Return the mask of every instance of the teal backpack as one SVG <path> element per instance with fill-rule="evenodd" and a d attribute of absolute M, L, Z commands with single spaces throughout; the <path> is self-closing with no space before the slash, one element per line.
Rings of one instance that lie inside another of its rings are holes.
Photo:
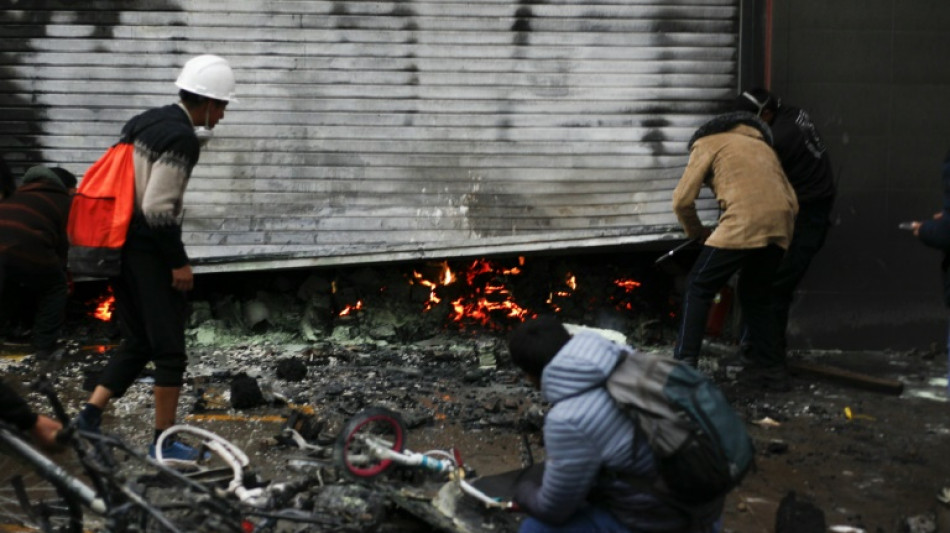
<path fill-rule="evenodd" d="M 726 494 L 741 482 L 745 475 L 754 468 L 755 449 L 743 421 L 711 379 L 682 361 L 647 353 L 626 351 L 606 381 L 607 390 L 619 407 L 636 421 L 638 438 L 646 438 L 655 456 L 660 477 L 651 487 L 654 492 L 685 504 L 699 504 L 711 501 Z M 644 483 L 628 480 L 639 485 Z"/>

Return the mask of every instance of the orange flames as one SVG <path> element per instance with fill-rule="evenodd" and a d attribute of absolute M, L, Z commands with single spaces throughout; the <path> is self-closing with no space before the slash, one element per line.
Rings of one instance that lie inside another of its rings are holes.
<path fill-rule="evenodd" d="M 363 309 L 363 305 L 362 300 L 358 300 L 354 305 L 348 305 L 337 315 L 341 317 L 348 315 L 355 311 Z"/>
<path fill-rule="evenodd" d="M 615 285 L 624 289 L 625 293 L 629 293 L 642 285 L 640 282 L 630 279 L 619 279 L 613 281 L 614 285 Z"/>
<path fill-rule="evenodd" d="M 111 288 L 109 288 L 108 293 L 95 302 L 96 304 L 96 309 L 90 314 L 95 318 L 106 322 L 110 321 L 113 313 L 114 312 L 115 298 L 112 292 Z"/>
<path fill-rule="evenodd" d="M 554 290 L 548 296 L 546 302 L 554 312 L 560 312 L 561 308 L 555 302 L 556 298 L 569 298 L 577 288 L 577 283 L 576 276 L 569 272 L 567 272 L 564 282 L 566 289 Z"/>
<path fill-rule="evenodd" d="M 490 325 L 493 313 L 497 313 L 501 316 L 523 320 L 531 315 L 529 310 L 523 308 L 515 302 L 510 292 L 504 283 L 506 277 L 520 274 L 524 261 L 524 257 L 518 257 L 519 266 L 508 268 L 500 268 L 486 260 L 479 259 L 474 261 L 463 274 L 467 284 L 474 287 L 474 294 L 464 296 L 452 301 L 453 313 L 450 318 L 454 321 L 472 320 L 484 326 Z M 492 274 L 492 280 L 485 283 L 483 287 L 476 286 L 477 278 L 485 274 Z"/>
<path fill-rule="evenodd" d="M 505 265 L 486 259 L 476 259 L 455 269 L 446 261 L 430 264 L 424 273 L 414 269 L 407 277 L 409 284 L 426 288 L 417 301 L 422 301 L 423 313 L 442 307 L 449 320 L 462 326 L 475 325 L 497 329 L 507 328 L 512 320 L 521 322 L 534 317 L 540 312 L 561 313 L 561 305 L 581 296 L 578 277 L 572 272 L 566 272 L 561 280 L 554 280 L 545 299 L 535 301 L 536 305 L 545 309 L 532 309 L 518 302 L 511 288 L 512 278 L 524 272 L 525 258 L 518 256 L 516 266 Z M 598 302 L 608 304 L 619 310 L 633 310 L 633 306 L 625 297 L 642 285 L 638 280 L 620 278 L 612 281 L 612 285 L 620 289 L 614 296 L 596 297 L 585 291 L 585 306 L 597 306 Z M 339 312 L 339 316 L 345 316 L 362 309 L 364 305 L 361 300 Z"/>
<path fill-rule="evenodd" d="M 438 289 L 463 280 L 472 293 L 460 296 L 451 301 L 452 310 L 449 317 L 453 322 L 475 322 L 484 326 L 492 326 L 492 318 L 505 317 L 523 320 L 535 315 L 516 303 L 505 283 L 507 277 L 520 274 L 524 261 L 524 257 L 518 257 L 518 267 L 502 268 L 487 260 L 477 259 L 459 273 L 453 272 L 447 261 L 443 262 L 436 281 L 426 279 L 422 273 L 414 271 L 410 282 L 430 288 L 429 298 L 423 306 L 426 312 L 442 302 Z M 480 276 L 490 275 L 490 280 L 478 287 Z"/>
<path fill-rule="evenodd" d="M 441 271 L 438 282 L 434 282 L 426 279 L 423 274 L 417 271 L 413 272 L 413 282 L 429 288 L 430 292 L 428 300 L 424 303 L 424 309 L 427 311 L 442 301 L 437 294 L 437 289 L 440 285 L 445 286 L 449 285 L 455 282 L 456 278 L 454 274 L 451 270 L 447 262 L 443 262 Z"/>

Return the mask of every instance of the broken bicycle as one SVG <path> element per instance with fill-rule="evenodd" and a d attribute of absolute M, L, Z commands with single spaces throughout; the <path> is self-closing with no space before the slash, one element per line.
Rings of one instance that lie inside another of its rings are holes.
<path fill-rule="evenodd" d="M 399 414 L 381 407 L 372 407 L 352 417 L 341 432 L 334 448 L 334 459 L 350 476 L 364 480 L 379 476 L 395 465 L 443 474 L 447 480 L 455 483 L 462 493 L 473 498 L 487 508 L 517 511 L 517 505 L 512 501 L 491 496 L 471 483 L 466 478 L 470 472 L 465 466 L 458 448 L 447 450 L 432 450 L 420 453 L 406 448 L 406 433 L 405 426 Z"/>
<path fill-rule="evenodd" d="M 336 470 L 357 481 L 367 481 L 380 475 L 396 465 L 432 473 L 444 483 L 456 488 L 483 509 L 510 511 L 518 510 L 513 502 L 490 496 L 467 479 L 471 471 L 466 468 L 458 451 L 435 450 L 419 453 L 406 449 L 406 428 L 399 414 L 384 408 L 374 407 L 363 411 L 350 418 L 332 441 L 313 444 L 290 426 L 281 430 L 285 442 L 306 452 L 313 457 L 313 464 L 332 464 Z M 265 482 L 252 470 L 248 456 L 238 447 L 221 436 L 207 430 L 187 425 L 177 425 L 165 430 L 156 446 L 159 450 L 164 439 L 173 438 L 210 454 L 195 465 L 197 469 L 188 475 L 193 479 L 215 488 L 217 494 L 238 502 L 243 516 L 252 523 L 254 532 L 285 531 L 294 523 L 318 525 L 321 531 L 363 531 L 361 527 L 341 522 L 312 509 L 299 507 L 293 503 L 317 485 L 323 486 L 323 480 L 319 475 L 293 481 Z"/>
<path fill-rule="evenodd" d="M 56 416 L 64 425 L 59 438 L 65 449 L 56 462 L 32 446 L 28 438 L 11 426 L 0 425 L 0 531 L 40 531 L 48 533 L 79 533 L 90 530 L 136 533 L 165 532 L 171 533 L 218 532 L 246 533 L 246 528 L 234 506 L 202 485 L 137 451 L 116 436 L 80 431 L 71 427 L 48 372 L 43 372 L 33 386 L 48 399 Z"/>

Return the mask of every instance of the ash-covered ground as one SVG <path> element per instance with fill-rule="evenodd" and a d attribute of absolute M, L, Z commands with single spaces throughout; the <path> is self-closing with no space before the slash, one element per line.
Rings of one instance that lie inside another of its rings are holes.
<path fill-rule="evenodd" d="M 306 453 L 276 438 L 294 411 L 309 441 L 328 447 L 349 417 L 370 406 L 383 406 L 400 412 L 409 430 L 408 447 L 418 451 L 457 447 L 476 474 L 486 476 L 520 468 L 529 456 L 542 461 L 541 423 L 546 406 L 510 364 L 504 343 L 505 329 L 445 327 L 448 312 L 420 313 L 417 306 L 432 295 L 426 292 L 412 301 L 415 309 L 390 307 L 374 315 L 366 290 L 351 295 L 354 312 L 343 317 L 328 288 L 335 284 L 311 279 L 288 295 L 278 290 L 195 299 L 188 333 L 190 366 L 179 421 L 216 432 L 249 452 L 253 468 L 268 480 L 319 478 L 306 505 L 356 531 L 505 531 L 516 527 L 517 516 L 494 517 L 489 513 L 454 521 L 429 502 L 438 487 L 431 479 L 396 471 L 361 486 L 340 475 L 329 453 Z M 946 400 L 947 354 L 934 349 L 902 352 L 794 352 L 792 361 L 827 365 L 901 383 L 902 393 L 866 389 L 858 383 L 801 374 L 794 378 L 792 392 L 760 392 L 737 382 L 727 339 L 710 345 L 700 367 L 714 377 L 747 421 L 758 448 L 758 468 L 727 500 L 724 530 L 737 533 L 835 531 L 916 532 L 950 531 L 950 510 L 935 497 L 950 481 L 950 405 Z M 85 310 L 72 313 L 69 354 L 57 377 L 59 389 L 73 412 L 81 406 L 90 380 L 118 341 L 113 323 L 77 319 Z M 104 426 L 145 449 L 152 434 L 151 395 L 147 372 L 125 397 L 111 404 Z M 674 340 L 671 325 L 655 310 L 635 320 L 615 321 L 629 342 L 645 350 L 670 351 Z M 8 338 L 2 352 L 3 375 L 22 385 L 37 371 L 23 342 Z M 592 327 L 603 327 L 603 312 L 566 316 L 566 321 Z M 795 492 L 798 514 L 777 517 L 781 502 Z M 29 398 L 43 411 L 43 402 L 33 394 Z M 301 287 L 314 291 L 301 300 Z"/>

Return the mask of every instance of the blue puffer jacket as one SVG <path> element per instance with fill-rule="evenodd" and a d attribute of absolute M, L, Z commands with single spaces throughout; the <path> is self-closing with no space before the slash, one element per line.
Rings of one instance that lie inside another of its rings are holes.
<path fill-rule="evenodd" d="M 922 223 L 918 233 L 920 241 L 931 247 L 942 250 L 945 254 L 942 265 L 944 289 L 944 298 L 946 305 L 950 308 L 950 153 L 948 153 L 943 162 L 941 175 L 944 192 L 943 206 L 941 218 L 929 220 Z"/>
<path fill-rule="evenodd" d="M 700 510 L 702 524 L 693 523 L 683 512 L 664 503 L 647 491 L 630 486 L 625 482 L 602 475 L 602 471 L 629 473 L 648 479 L 657 475 L 653 454 L 644 438 L 639 440 L 634 452 L 635 424 L 617 408 L 603 385 L 623 353 L 633 349 L 612 342 L 596 333 L 582 332 L 574 336 L 545 368 L 541 379 L 543 396 L 552 406 L 545 419 L 544 430 L 546 454 L 544 474 L 540 487 L 521 484 L 515 499 L 529 514 L 546 523 L 559 524 L 566 521 L 587 502 L 606 507 L 633 532 L 661 532 L 668 533 L 701 531 L 721 516 L 723 501 L 719 500 Z"/>

